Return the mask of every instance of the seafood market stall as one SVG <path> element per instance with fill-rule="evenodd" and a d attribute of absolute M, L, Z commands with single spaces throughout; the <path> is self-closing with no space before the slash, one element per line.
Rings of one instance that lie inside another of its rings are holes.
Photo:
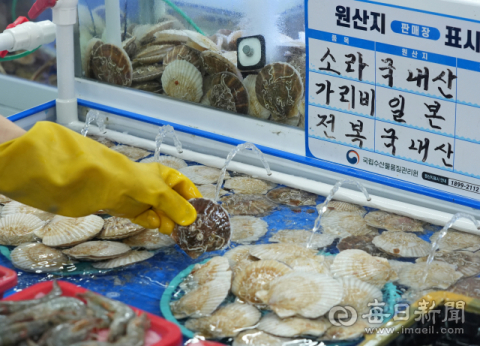
<path fill-rule="evenodd" d="M 58 57 L 59 98 L 9 117 L 27 131 L 38 121 L 55 121 L 140 163 L 157 162 L 179 170 L 197 186 L 204 198 L 191 200 L 199 216 L 192 227 L 176 227 L 171 237 L 101 212 L 76 220 L 44 212 L 0 196 L 0 266 L 17 272 L 18 285 L 5 296 L 22 291 L 39 282 L 49 286 L 41 293 L 55 297 L 55 278 L 63 289 L 64 303 L 81 304 L 68 289 L 69 283 L 99 293 L 124 310 L 126 304 L 170 321 L 186 342 L 213 341 L 228 345 L 477 345 L 480 307 L 480 235 L 476 148 L 476 92 L 470 79 L 476 77 L 480 44 L 476 4 L 450 0 L 434 13 L 436 1 L 326 1 L 322 0 L 246 1 L 87 1 L 79 1 L 74 19 L 59 25 L 55 13 L 57 48 L 66 54 Z M 113 344 L 148 334 L 141 317 L 133 314 L 122 336 L 107 336 Z M 145 340 L 146 345 L 161 342 L 163 333 L 157 333 L 155 342 Z M 74 53 L 74 65 L 60 59 Z M 93 337 L 93 326 L 80 341 Z M 89 292 L 78 297 L 95 300 Z M 27 294 L 24 299 L 44 299 Z M 110 331 L 119 322 L 109 321 Z"/>

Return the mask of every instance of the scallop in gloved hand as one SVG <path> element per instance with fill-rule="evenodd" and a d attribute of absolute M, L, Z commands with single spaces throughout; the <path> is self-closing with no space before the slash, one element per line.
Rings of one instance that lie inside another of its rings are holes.
<path fill-rule="evenodd" d="M 172 235 L 172 237 L 179 246 L 183 250 L 192 258 L 196 258 L 205 252 L 208 252 L 222 249 L 227 246 L 230 240 L 231 234 L 230 220 L 227 212 L 219 205 L 210 200 L 202 198 L 196 198 L 189 201 L 197 211 L 197 218 L 195 222 L 189 226 L 184 226 L 176 225 Z"/>

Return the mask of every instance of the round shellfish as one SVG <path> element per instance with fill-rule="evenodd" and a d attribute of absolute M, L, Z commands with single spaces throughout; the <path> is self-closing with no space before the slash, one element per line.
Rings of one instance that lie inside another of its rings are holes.
<path fill-rule="evenodd" d="M 189 39 L 186 44 L 191 47 L 198 50 L 202 51 L 209 50 L 215 52 L 220 52 L 220 50 L 217 46 L 212 40 L 205 36 L 195 31 L 187 30 L 183 31 L 187 35 Z"/>
<path fill-rule="evenodd" d="M 262 244 L 254 246 L 250 249 L 250 254 L 255 257 L 264 260 L 272 260 L 283 261 L 287 258 L 296 257 L 306 257 L 315 258 L 317 251 L 312 249 L 307 249 L 304 247 L 295 244 L 287 243 L 280 243 L 278 244 Z"/>
<path fill-rule="evenodd" d="M 141 66 L 134 68 L 132 76 L 132 82 L 138 83 L 145 82 L 153 80 L 158 79 L 162 76 L 164 70 L 164 66 L 152 65 L 147 65 L 145 66 Z"/>
<path fill-rule="evenodd" d="M 244 86 L 247 90 L 249 97 L 249 106 L 248 115 L 258 118 L 263 119 L 268 119 L 270 116 L 270 112 L 262 106 L 258 100 L 256 95 L 255 88 L 257 76 L 252 74 L 247 76 L 243 81 Z"/>
<path fill-rule="evenodd" d="M 163 66 L 168 66 L 172 62 L 176 60 L 183 60 L 188 62 L 195 66 L 199 71 L 203 71 L 203 64 L 202 60 L 200 56 L 200 52 L 197 50 L 185 45 L 178 45 L 168 52 L 166 56 L 163 61 Z"/>
<path fill-rule="evenodd" d="M 434 261 L 429 265 L 426 263 L 416 263 L 412 266 L 408 266 L 402 269 L 399 274 L 399 283 L 417 290 L 424 290 L 430 288 L 446 289 L 459 280 L 464 275 L 456 270 L 455 266 L 444 262 Z"/>
<path fill-rule="evenodd" d="M 216 168 L 199 165 L 193 165 L 195 166 L 190 166 L 180 169 L 179 171 L 186 176 L 195 184 L 199 185 L 216 183 L 222 171 Z M 229 176 L 227 172 L 224 178 L 228 180 Z"/>
<path fill-rule="evenodd" d="M 245 87 L 238 77 L 234 74 L 229 72 L 222 72 L 214 75 L 211 81 L 211 87 L 207 92 L 203 101 L 203 103 L 220 109 L 243 114 L 248 114 L 249 100 L 249 96 Z"/>
<path fill-rule="evenodd" d="M 438 261 L 448 263 L 456 267 L 458 271 L 462 273 L 466 277 L 471 276 L 475 276 L 480 274 L 480 258 L 479 254 L 465 251 L 455 251 L 451 252 L 447 251 L 439 251 L 435 253 L 434 261 Z M 428 257 L 424 257 L 422 258 L 418 258 L 415 262 L 426 262 Z"/>
<path fill-rule="evenodd" d="M 282 187 L 269 191 L 267 194 L 267 198 L 276 203 L 286 205 L 293 207 L 308 206 L 312 206 L 316 205 L 317 195 L 304 191 L 290 188 L 286 187 Z"/>
<path fill-rule="evenodd" d="M 326 209 L 323 215 L 323 216 L 327 216 L 331 213 L 338 212 L 349 212 L 358 214 L 362 216 L 363 217 L 367 212 L 364 207 L 358 205 L 345 202 L 341 201 L 332 200 L 327 204 Z"/>
<path fill-rule="evenodd" d="M 344 294 L 340 305 L 345 306 L 350 306 L 354 308 L 358 315 L 370 312 L 370 308 L 369 304 L 375 301 L 382 302 L 383 298 L 383 295 L 380 289 L 366 282 L 360 280 L 354 277 L 344 277 L 340 279 L 343 285 L 343 292 Z"/>
<path fill-rule="evenodd" d="M 330 275 L 329 266 L 330 266 L 326 261 L 324 256 L 318 256 L 318 255 L 313 258 L 311 257 L 290 257 L 283 260 L 283 262 L 293 269 L 294 271 L 301 272 L 305 272 Z"/>
<path fill-rule="evenodd" d="M 112 44 L 102 44 L 92 52 L 91 65 L 95 79 L 106 82 L 109 84 L 114 84 L 122 86 L 130 86 L 132 82 L 132 78 L 133 68 L 129 56 L 123 49 Z"/>
<path fill-rule="evenodd" d="M 203 82 L 201 72 L 192 64 L 183 60 L 175 60 L 166 67 L 161 78 L 163 90 L 167 95 L 175 98 L 192 102 L 199 102 L 203 94 Z"/>
<path fill-rule="evenodd" d="M 474 252 L 480 249 L 480 236 L 463 232 L 457 231 L 449 230 L 442 240 L 438 243 L 440 250 L 451 251 L 461 250 Z M 436 241 L 440 232 L 436 232 L 429 238 L 432 243 Z"/>
<path fill-rule="evenodd" d="M 78 260 L 97 261 L 105 260 L 115 258 L 125 254 L 130 251 L 130 247 L 124 244 L 118 242 L 106 241 L 90 241 L 75 246 L 75 247 L 65 250 L 63 250 L 63 253 Z"/>
<path fill-rule="evenodd" d="M 307 246 L 312 238 L 310 245 L 311 248 L 318 249 L 331 245 L 335 240 L 335 236 L 328 234 L 323 234 L 318 232 L 312 233 L 311 231 L 303 230 L 280 230 L 269 239 L 270 242 L 289 243 L 296 244 L 302 246 Z"/>
<path fill-rule="evenodd" d="M 154 253 L 147 251 L 142 251 L 132 250 L 121 256 L 108 260 L 94 263 L 92 266 L 97 269 L 112 269 L 126 266 L 141 262 L 146 260 L 154 256 Z"/>
<path fill-rule="evenodd" d="M 292 339 L 277 337 L 264 332 L 257 329 L 250 329 L 245 331 L 244 331 L 237 335 L 234 340 L 232 346 L 250 346 L 254 345 L 267 346 L 283 346 Z"/>
<path fill-rule="evenodd" d="M 15 201 L 10 202 L 5 204 L 4 209 L 3 207 L 1 217 L 5 217 L 9 215 L 20 213 L 25 214 L 30 214 L 35 216 L 39 218 L 43 221 L 49 221 L 53 219 L 56 215 L 41 210 L 33 207 L 31 207 Z"/>
<path fill-rule="evenodd" d="M 52 248 L 40 243 L 23 243 L 15 248 L 11 253 L 12 262 L 14 266 L 23 270 L 31 272 L 53 272 L 61 270 L 66 266 L 71 264 L 68 258 L 59 250 Z"/>
<path fill-rule="evenodd" d="M 218 256 L 212 258 L 204 264 L 196 264 L 190 274 L 188 278 L 194 282 L 198 285 L 202 285 L 214 280 L 220 278 L 227 281 L 231 280 L 232 273 L 230 269 L 229 263 L 227 258 Z"/>
<path fill-rule="evenodd" d="M 372 242 L 376 235 L 375 233 L 371 233 L 366 235 L 356 236 L 352 236 L 346 237 L 341 239 L 337 245 L 338 250 L 342 251 L 350 249 L 355 249 L 362 250 L 373 256 L 382 257 L 389 259 L 396 257 L 381 250 L 375 246 Z"/>
<path fill-rule="evenodd" d="M 234 74 L 241 79 L 241 75 L 236 66 L 226 58 L 216 52 L 207 50 L 201 53 L 201 58 L 203 63 L 204 71 L 208 74 L 212 75 L 223 72 L 229 72 Z"/>
<path fill-rule="evenodd" d="M 186 167 L 188 167 L 187 163 L 182 159 L 173 156 L 165 155 L 161 155 L 158 161 L 155 161 L 155 160 L 154 156 L 148 158 L 141 161 L 143 163 L 148 163 L 157 162 L 163 165 L 174 169 L 179 171 L 180 170 Z"/>
<path fill-rule="evenodd" d="M 110 148 L 113 150 L 126 156 L 131 160 L 133 161 L 137 161 L 151 154 L 150 153 L 150 152 L 146 150 L 126 145 L 115 145 L 117 146 Z"/>
<path fill-rule="evenodd" d="M 213 251 L 222 249 L 228 245 L 231 237 L 231 228 L 228 213 L 219 205 L 210 200 L 201 198 L 196 198 L 189 201 L 197 211 L 197 218 L 195 222 L 189 226 L 184 226 L 176 225 L 172 234 L 172 237 L 179 246 L 192 258 L 196 258 L 205 252 Z"/>
<path fill-rule="evenodd" d="M 262 317 L 257 327 L 258 329 L 271 334 L 282 337 L 288 337 L 311 336 L 319 337 L 323 335 L 327 329 L 331 326 L 330 322 L 325 318 L 323 317 L 316 319 L 309 319 L 301 317 L 290 317 L 281 319 L 273 313 L 270 313 Z"/>
<path fill-rule="evenodd" d="M 203 185 L 197 186 L 197 187 L 200 193 L 202 194 L 203 198 L 214 200 L 215 199 L 216 189 L 216 185 L 210 184 L 205 184 L 207 185 Z M 221 189 L 220 188 L 220 193 L 219 195 L 220 197 L 226 195 L 227 193 L 225 190 Z"/>
<path fill-rule="evenodd" d="M 12 245 L 16 246 L 26 242 L 34 241 L 37 237 L 35 233 L 43 228 L 45 223 L 36 216 L 29 214 L 23 214 L 20 213 L 8 215 L 0 219 L 0 245 Z"/>
<path fill-rule="evenodd" d="M 226 181 L 224 185 L 224 189 L 231 190 L 238 194 L 266 194 L 270 190 L 276 187 L 277 184 L 262 180 L 248 177 L 234 177 Z"/>
<path fill-rule="evenodd" d="M 429 253 L 432 245 L 415 235 L 416 234 L 398 231 L 398 232 L 387 231 L 375 237 L 372 242 L 376 246 L 382 250 L 394 256 L 407 257 L 420 257 L 427 256 Z"/>
<path fill-rule="evenodd" d="M 389 213 L 382 211 L 375 211 L 369 213 L 365 216 L 365 220 L 370 226 L 394 232 L 398 231 L 409 232 L 423 232 L 423 226 L 424 222 L 417 220 L 412 219 L 408 217 Z"/>
<path fill-rule="evenodd" d="M 147 229 L 139 233 L 124 239 L 123 242 L 126 245 L 132 248 L 142 248 L 148 250 L 156 250 L 161 248 L 168 247 L 175 245 L 174 240 L 169 236 L 165 234 L 160 233 L 157 229 Z"/>
<path fill-rule="evenodd" d="M 262 216 L 267 214 L 271 212 L 276 206 L 276 204 L 272 202 L 263 195 L 241 194 L 235 194 L 221 198 L 223 207 L 228 211 L 230 215 L 243 215 Z"/>
<path fill-rule="evenodd" d="M 324 233 L 329 233 L 338 237 L 342 238 L 354 235 L 354 236 L 370 234 L 371 233 L 377 233 L 376 229 L 370 226 L 368 226 L 363 218 L 360 214 L 353 212 L 331 212 L 326 216 L 322 216 L 320 223 L 323 229 Z"/>
<path fill-rule="evenodd" d="M 94 238 L 101 230 L 104 224 L 104 220 L 100 217 L 95 215 L 90 215 L 86 217 L 76 218 L 72 218 L 60 216 L 57 215 L 51 222 L 46 225 L 42 231 L 43 234 L 42 241 L 45 245 L 53 247 L 64 247 L 73 246 Z"/>
<path fill-rule="evenodd" d="M 223 255 L 228 259 L 230 267 L 233 270 L 238 263 L 249 258 L 250 256 L 250 251 L 253 246 L 247 245 L 242 245 L 234 248 L 228 251 Z"/>
<path fill-rule="evenodd" d="M 97 238 L 105 240 L 114 240 L 127 238 L 140 233 L 146 229 L 141 226 L 137 225 L 133 223 L 128 219 L 113 216 L 104 220 L 104 226 Z"/>
<path fill-rule="evenodd" d="M 231 240 L 237 243 L 246 244 L 257 241 L 261 237 L 267 233 L 268 229 L 268 223 L 261 219 L 251 216 L 235 216 L 230 219 L 231 225 L 232 235 Z"/>

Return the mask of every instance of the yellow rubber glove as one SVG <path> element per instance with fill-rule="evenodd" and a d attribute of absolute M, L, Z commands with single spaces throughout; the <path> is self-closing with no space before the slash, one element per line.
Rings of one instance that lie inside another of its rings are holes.
<path fill-rule="evenodd" d="M 187 200 L 202 196 L 193 183 L 178 171 L 157 163 L 136 163 L 124 156 L 91 139 L 82 136 L 62 126 L 49 122 L 38 122 L 32 129 L 20 137 L 0 145 L 0 193 L 20 202 L 48 212 L 71 217 L 81 217 L 103 210 L 112 215 L 131 219 L 135 223 L 147 228 L 159 228 L 160 232 L 169 234 L 173 231 L 174 223 L 187 226 L 196 220 L 196 211 Z"/>

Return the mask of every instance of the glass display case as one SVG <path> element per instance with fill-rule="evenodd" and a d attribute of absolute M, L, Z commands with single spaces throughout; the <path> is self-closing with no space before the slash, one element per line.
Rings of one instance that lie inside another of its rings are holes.
<path fill-rule="evenodd" d="M 213 0 L 205 1 L 114 1 L 120 10 L 119 17 L 108 20 L 108 11 L 114 12 L 104 1 L 81 0 L 78 7 L 79 19 L 79 38 L 77 46 L 77 56 L 82 65 L 77 64 L 77 77 L 134 89 L 218 109 L 224 112 L 304 128 L 305 43 L 304 6 L 302 0 L 262 1 L 247 0 L 231 2 Z"/>

